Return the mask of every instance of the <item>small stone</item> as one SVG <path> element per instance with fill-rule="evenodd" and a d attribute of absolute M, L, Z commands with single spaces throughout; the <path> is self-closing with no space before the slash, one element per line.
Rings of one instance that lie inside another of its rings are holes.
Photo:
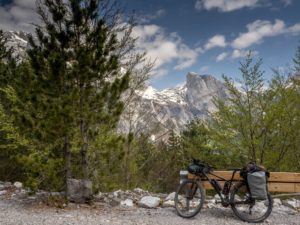
<path fill-rule="evenodd" d="M 5 182 L 4 185 L 5 188 L 10 188 L 12 186 L 11 182 Z"/>
<path fill-rule="evenodd" d="M 163 202 L 163 205 L 162 206 L 166 208 L 169 207 L 174 207 L 175 205 L 175 204 L 174 200 L 170 200 Z"/>
<path fill-rule="evenodd" d="M 282 205 L 281 199 L 277 198 L 273 199 L 273 206 L 277 207 L 281 205 Z"/>
<path fill-rule="evenodd" d="M 122 191 L 120 190 L 116 190 L 118 191 L 113 192 L 113 196 L 116 198 L 119 198 L 121 194 Z"/>
<path fill-rule="evenodd" d="M 214 197 L 215 202 L 221 201 L 221 199 L 219 195 L 217 193 Z"/>
<path fill-rule="evenodd" d="M 21 189 L 23 186 L 24 185 L 20 182 L 14 182 L 14 184 L 13 184 L 16 188 Z"/>
<path fill-rule="evenodd" d="M 115 198 L 114 198 L 110 200 L 109 203 L 110 206 L 115 207 L 119 205 L 120 205 L 120 200 Z"/>
<path fill-rule="evenodd" d="M 31 200 L 36 200 L 36 196 L 30 196 L 26 199 Z"/>
<path fill-rule="evenodd" d="M 142 189 L 140 188 L 135 188 L 134 191 L 135 192 L 141 194 L 142 193 L 144 193 L 147 192 Z"/>
<path fill-rule="evenodd" d="M 177 193 L 173 192 L 171 193 L 166 197 L 165 201 L 169 201 L 170 200 L 174 201 L 175 197 L 175 194 Z"/>
<path fill-rule="evenodd" d="M 160 202 L 160 198 L 156 197 L 148 196 L 143 197 L 140 201 L 139 204 L 141 207 L 150 208 L 155 208 L 159 206 Z"/>
<path fill-rule="evenodd" d="M 133 200 L 131 199 L 127 199 L 123 201 L 122 200 L 120 204 L 121 206 L 132 207 L 134 206 Z"/>
<path fill-rule="evenodd" d="M 300 200 L 294 199 L 289 199 L 282 202 L 283 205 L 293 209 L 300 209 Z"/>
<path fill-rule="evenodd" d="M 7 194 L 7 191 L 6 190 L 2 190 L 1 192 L 0 190 L 0 196 Z"/>
<path fill-rule="evenodd" d="M 114 197 L 114 195 L 113 194 L 109 194 L 108 197 L 108 198 L 113 199 Z"/>

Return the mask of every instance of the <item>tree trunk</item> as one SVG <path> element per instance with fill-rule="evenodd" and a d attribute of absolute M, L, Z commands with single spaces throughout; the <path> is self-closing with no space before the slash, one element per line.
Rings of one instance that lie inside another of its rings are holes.
<path fill-rule="evenodd" d="M 72 177 L 71 164 L 71 150 L 69 140 L 67 136 L 65 136 L 64 141 L 64 146 L 65 164 L 65 179 L 66 177 L 65 184 L 65 195 L 67 199 L 69 195 L 68 180 L 69 179 Z"/>
<path fill-rule="evenodd" d="M 88 139 L 87 130 L 88 130 L 85 125 L 83 121 L 81 121 L 80 130 L 81 128 L 82 143 L 83 141 L 81 149 L 82 162 L 83 174 L 83 178 L 84 180 L 88 180 L 89 179 L 88 164 Z"/>

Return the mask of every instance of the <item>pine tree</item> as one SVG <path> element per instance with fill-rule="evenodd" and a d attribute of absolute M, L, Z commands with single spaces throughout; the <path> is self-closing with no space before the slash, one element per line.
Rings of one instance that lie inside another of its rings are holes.
<path fill-rule="evenodd" d="M 71 138 L 78 132 L 80 140 L 80 148 L 82 167 L 82 177 L 86 180 L 90 179 L 89 166 L 89 145 L 101 131 L 102 126 L 114 128 L 123 110 L 123 103 L 121 97 L 128 88 L 131 77 L 137 65 L 143 61 L 144 54 L 133 53 L 134 39 L 130 37 L 133 25 L 130 21 L 125 22 L 120 20 L 120 14 L 113 1 L 87 0 L 40 0 L 36 9 L 42 20 L 42 25 L 36 27 L 37 42 L 31 35 L 29 42 L 31 47 L 28 51 L 29 64 L 25 65 L 20 79 L 16 84 L 15 89 L 20 100 L 19 109 L 27 109 L 30 113 L 20 115 L 19 123 L 21 127 L 31 130 L 31 138 L 37 138 L 46 143 L 53 141 L 63 144 L 67 179 L 71 177 Z"/>

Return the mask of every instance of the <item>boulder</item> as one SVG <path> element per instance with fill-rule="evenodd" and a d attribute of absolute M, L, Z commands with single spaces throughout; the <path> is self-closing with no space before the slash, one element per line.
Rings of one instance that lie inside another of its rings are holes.
<path fill-rule="evenodd" d="M 21 189 L 23 186 L 24 185 L 20 182 L 14 182 L 13 186 L 14 184 L 14 188 L 15 187 L 19 189 Z"/>
<path fill-rule="evenodd" d="M 67 186 L 68 188 L 67 193 L 68 191 L 68 195 L 67 197 L 70 202 L 80 203 L 84 203 L 90 201 L 92 198 L 92 182 L 89 180 L 82 180 L 72 179 L 68 179 L 67 182 Z"/>
<path fill-rule="evenodd" d="M 155 208 L 159 206 L 160 202 L 160 198 L 156 197 L 148 196 L 146 196 L 142 198 L 139 203 L 139 206 L 147 208 Z"/>
<path fill-rule="evenodd" d="M 133 200 L 131 199 L 125 199 L 127 200 L 121 201 L 120 205 L 121 203 L 121 206 L 132 207 L 134 206 Z"/>

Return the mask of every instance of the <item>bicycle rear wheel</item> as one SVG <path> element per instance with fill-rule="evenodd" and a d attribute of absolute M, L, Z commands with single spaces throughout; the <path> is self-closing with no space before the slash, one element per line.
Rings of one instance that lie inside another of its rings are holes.
<path fill-rule="evenodd" d="M 192 180 L 186 180 L 180 184 L 176 192 L 175 197 L 175 207 L 177 212 L 179 216 L 186 218 L 190 218 L 196 215 L 201 209 L 203 205 L 204 201 L 204 190 L 202 186 L 199 182 Z"/>
<path fill-rule="evenodd" d="M 236 186 L 233 189 L 230 197 L 231 207 L 235 215 L 242 220 L 247 222 L 258 223 L 264 221 L 271 213 L 273 205 L 273 201 L 271 196 L 268 192 L 267 197 L 267 199 L 263 200 L 258 200 L 251 198 L 250 192 L 245 183 L 241 183 Z"/>

